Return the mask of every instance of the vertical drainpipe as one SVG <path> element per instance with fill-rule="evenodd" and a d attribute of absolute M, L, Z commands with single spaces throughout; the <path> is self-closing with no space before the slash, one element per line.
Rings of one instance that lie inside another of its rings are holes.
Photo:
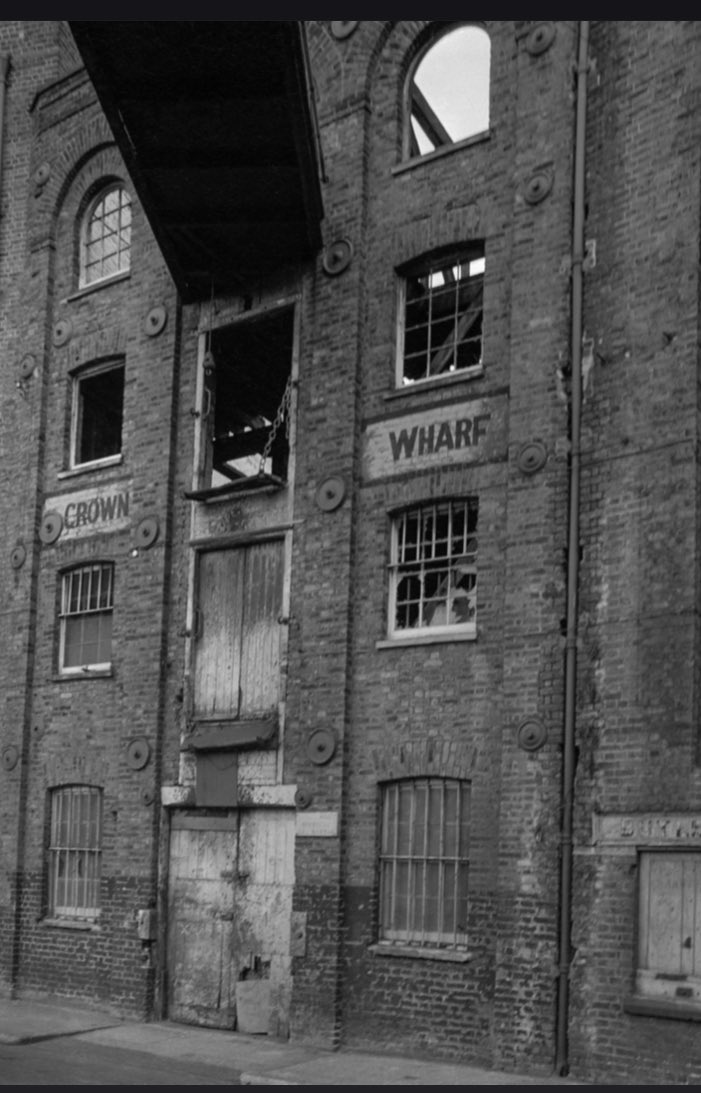
<path fill-rule="evenodd" d="M 571 394 L 570 423 L 571 443 L 570 458 L 565 679 L 561 816 L 559 964 L 555 1070 L 561 1076 L 568 1074 L 568 1021 L 569 981 L 571 958 L 572 846 L 575 757 L 576 660 L 579 562 L 580 450 L 582 374 L 582 315 L 584 236 L 585 143 L 589 21 L 579 23 L 579 40 L 576 73 L 576 103 L 571 288 Z"/>

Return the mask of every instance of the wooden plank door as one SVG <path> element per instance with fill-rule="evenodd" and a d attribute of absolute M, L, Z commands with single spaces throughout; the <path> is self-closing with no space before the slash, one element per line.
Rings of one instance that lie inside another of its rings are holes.
<path fill-rule="evenodd" d="M 168 911 L 168 1016 L 176 1021 L 222 1028 L 235 1028 L 235 987 L 237 972 L 234 959 L 233 932 L 234 928 L 233 893 L 237 857 L 238 819 L 234 817 L 174 817 L 171 832 Z"/>
<path fill-rule="evenodd" d="M 206 551 L 200 554 L 198 572 L 198 600 L 194 682 L 194 714 L 196 719 L 231 719 L 260 716 L 276 712 L 280 694 L 280 648 L 283 578 L 283 540 L 274 540 L 238 548 Z"/>

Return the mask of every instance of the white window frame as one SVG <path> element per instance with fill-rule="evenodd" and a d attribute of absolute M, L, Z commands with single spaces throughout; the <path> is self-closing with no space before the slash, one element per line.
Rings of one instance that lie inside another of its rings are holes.
<path fill-rule="evenodd" d="M 469 839 L 471 786 L 468 781 L 454 778 L 414 777 L 384 783 L 381 787 L 380 887 L 379 900 L 379 944 L 436 948 L 464 949 L 468 943 L 469 855 Z M 431 804 L 438 809 L 438 824 L 431 822 Z M 448 823 L 448 796 L 452 796 L 452 825 Z M 453 829 L 452 839 L 448 838 L 451 825 Z"/>
<path fill-rule="evenodd" d="M 125 377 L 125 362 L 123 358 L 94 365 L 83 369 L 72 376 L 70 445 L 69 465 L 71 470 L 93 469 L 118 463 L 122 460 Z M 84 423 L 84 398 L 82 392 L 82 385 L 99 375 L 118 370 L 122 372 L 122 399 L 120 440 L 119 449 L 113 453 L 96 459 L 81 461 L 79 457 Z"/>
<path fill-rule="evenodd" d="M 477 556 L 477 498 L 438 500 L 404 509 L 392 517 L 389 574 L 388 639 L 410 641 L 419 637 L 476 636 Z M 407 617 L 412 610 L 416 610 L 418 617 L 416 625 L 398 625 L 398 616 L 402 611 Z M 445 534 L 437 534 L 437 521 L 447 518 Z M 448 621 L 449 616 L 468 614 L 464 620 Z M 414 582 L 415 595 L 411 596 L 411 586 L 402 589 L 402 583 Z M 445 620 L 438 621 L 444 608 Z"/>
<path fill-rule="evenodd" d="M 701 1005 L 701 850 L 675 850 L 652 848 L 638 851 L 638 889 L 639 895 L 635 992 L 637 997 L 672 1004 Z"/>
<path fill-rule="evenodd" d="M 131 270 L 131 196 L 122 182 L 112 181 L 97 193 L 90 203 L 82 219 L 79 244 L 79 289 L 87 288 L 124 275 Z M 112 193 L 119 193 L 117 208 L 108 212 L 105 207 L 106 201 Z M 105 273 L 105 268 L 116 257 L 115 268 L 109 268 Z M 91 256 L 90 247 L 94 249 L 96 257 Z M 108 217 L 115 219 L 108 223 Z"/>
<path fill-rule="evenodd" d="M 50 831 L 47 851 L 48 865 L 48 913 L 51 918 L 83 922 L 96 921 L 100 915 L 100 884 L 102 860 L 102 789 L 87 785 L 69 785 L 52 789 L 50 795 Z"/>
<path fill-rule="evenodd" d="M 67 654 L 72 647 L 68 631 L 75 620 L 80 620 L 77 625 L 82 628 L 88 618 L 97 619 L 98 635 L 98 649 L 104 636 L 102 630 L 109 618 L 109 638 L 110 652 L 112 645 L 112 625 L 114 602 L 114 564 L 110 562 L 93 562 L 73 567 L 61 574 L 61 598 L 59 616 L 60 630 L 59 653 L 59 669 L 62 676 L 79 675 L 88 672 L 108 672 L 113 660 L 87 660 L 77 664 L 66 665 Z"/>
<path fill-rule="evenodd" d="M 484 308 L 485 248 L 481 241 L 463 247 L 424 258 L 401 269 L 398 285 L 398 327 L 396 365 L 396 385 L 398 389 L 410 389 L 457 376 L 465 378 L 483 373 L 484 336 L 483 331 Z M 472 354 L 475 348 L 479 348 L 479 360 L 468 363 L 460 363 L 460 355 Z M 410 373 L 423 361 L 422 375 L 411 377 Z M 442 313 L 438 311 L 438 304 L 444 308 Z M 473 332 L 477 323 L 478 333 Z"/>

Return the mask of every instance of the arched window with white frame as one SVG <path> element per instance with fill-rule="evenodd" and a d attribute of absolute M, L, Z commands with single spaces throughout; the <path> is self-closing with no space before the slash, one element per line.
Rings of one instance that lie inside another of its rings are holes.
<path fill-rule="evenodd" d="M 96 195 L 87 207 L 82 221 L 80 238 L 79 287 L 83 288 L 129 271 L 131 256 L 131 227 L 132 219 L 130 194 L 122 183 L 113 181 Z"/>

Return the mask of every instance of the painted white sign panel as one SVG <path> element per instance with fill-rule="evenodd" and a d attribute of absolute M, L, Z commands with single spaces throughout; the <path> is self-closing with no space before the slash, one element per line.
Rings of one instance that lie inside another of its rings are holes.
<path fill-rule="evenodd" d="M 313 812 L 305 811 L 298 811 L 296 818 L 296 836 L 319 837 L 336 837 L 338 833 L 338 813 L 331 811 L 326 812 L 318 811 Z"/>
<path fill-rule="evenodd" d="M 593 820 L 593 840 L 595 844 L 619 848 L 629 845 L 633 850 L 637 846 L 663 846 L 689 844 L 701 845 L 701 814 L 697 813 L 662 814 L 657 813 L 594 815 Z"/>
<path fill-rule="evenodd" d="M 502 453 L 504 447 L 506 398 L 500 398 L 442 405 L 434 408 L 370 423 L 365 427 L 363 468 L 365 479 L 374 479 L 426 469 L 442 465 L 472 462 L 495 458 Z"/>
<path fill-rule="evenodd" d="M 115 483 L 51 497 L 45 501 L 43 513 L 44 518 L 50 513 L 60 516 L 62 523 L 60 540 L 81 538 L 100 533 L 108 533 L 128 527 L 131 523 L 130 514 L 130 490 L 128 486 Z"/>

